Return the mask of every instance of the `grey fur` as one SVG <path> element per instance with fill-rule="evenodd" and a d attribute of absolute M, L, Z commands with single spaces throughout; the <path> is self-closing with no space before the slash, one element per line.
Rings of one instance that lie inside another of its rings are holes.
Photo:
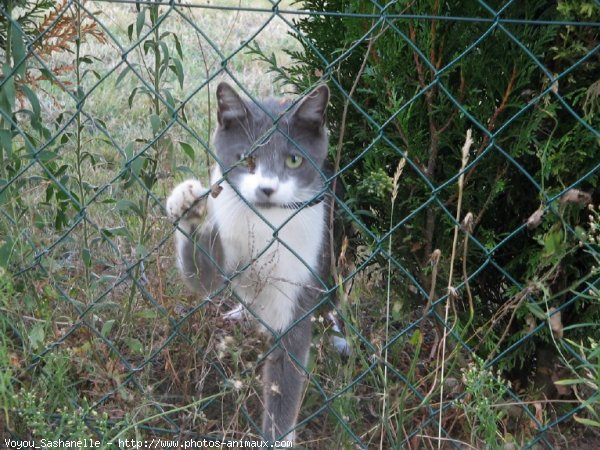
<path fill-rule="evenodd" d="M 217 87 L 218 125 L 214 139 L 219 166 L 227 182 L 237 190 L 243 177 L 257 168 L 264 177 L 274 177 L 282 182 L 292 178 L 298 190 L 295 202 L 308 202 L 323 189 L 322 169 L 327 155 L 328 140 L 325 125 L 325 114 L 330 93 L 326 86 L 320 86 L 289 111 L 291 103 L 280 99 L 267 99 L 260 106 L 242 98 L 225 82 Z M 262 425 L 264 436 L 271 441 L 293 437 L 306 381 L 306 367 L 311 340 L 311 315 L 304 317 L 317 302 L 321 285 L 313 276 L 311 281 L 300 289 L 294 301 L 293 318 L 286 328 L 273 335 L 274 348 L 266 359 L 262 373 L 264 410 Z M 179 264 L 184 279 L 189 287 L 205 296 L 210 294 L 223 285 L 232 274 L 223 273 L 214 267 L 213 260 L 223 269 L 227 251 L 235 251 L 224 246 L 215 223 L 210 221 L 201 224 L 199 218 L 202 208 L 196 205 L 200 196 L 196 182 L 192 180 L 189 185 L 176 187 L 167 203 L 169 214 L 175 219 L 180 219 L 180 226 L 191 238 L 180 232 L 176 233 Z M 263 187 L 254 191 L 252 201 L 258 209 L 287 208 L 272 200 L 269 190 Z M 324 280 L 326 273 L 329 240 L 324 238 L 317 266 L 310 268 Z M 305 158 L 300 167 L 291 170 L 286 167 L 286 159 L 292 154 Z M 309 224 L 317 234 L 325 236 L 327 231 L 324 223 Z M 300 149 L 277 130 L 285 131 L 302 149 Z M 291 216 L 297 212 L 288 206 L 287 213 Z M 288 327 L 298 321 L 292 328 Z"/>
<path fill-rule="evenodd" d="M 262 426 L 263 432 L 269 440 L 283 439 L 295 426 L 300 407 L 306 380 L 306 371 L 311 340 L 311 327 L 310 315 L 298 323 L 282 337 L 272 353 L 268 356 L 263 371 L 263 401 L 264 405 Z M 294 322 L 302 318 L 315 303 L 314 293 L 308 288 L 304 288 L 298 300 L 300 304 L 294 318 Z"/>
<path fill-rule="evenodd" d="M 193 227 L 190 235 L 193 241 L 193 244 L 186 236 L 180 235 L 179 239 L 183 239 L 186 245 L 180 245 L 178 257 L 180 264 L 180 269 L 183 279 L 191 290 L 199 293 L 204 296 L 208 296 L 213 292 L 223 286 L 225 280 L 219 269 L 223 266 L 223 249 L 214 226 L 197 226 Z"/>

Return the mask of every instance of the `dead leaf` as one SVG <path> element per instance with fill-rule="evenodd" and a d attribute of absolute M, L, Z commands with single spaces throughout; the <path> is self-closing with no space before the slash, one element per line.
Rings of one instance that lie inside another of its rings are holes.
<path fill-rule="evenodd" d="M 463 220 L 463 224 L 462 224 L 464 229 L 467 233 L 472 234 L 474 225 L 474 220 L 472 212 L 468 212 Z"/>
<path fill-rule="evenodd" d="M 16 353 L 11 353 L 13 352 L 9 353 L 9 358 L 11 366 L 15 368 L 20 369 L 22 366 L 21 360 L 20 359 Z"/>
<path fill-rule="evenodd" d="M 534 317 L 530 314 L 528 314 L 525 319 L 527 326 L 527 331 L 528 333 L 532 333 L 534 330 L 536 326 L 536 322 Z"/>
<path fill-rule="evenodd" d="M 556 310 L 557 309 L 553 307 L 548 310 L 548 320 L 553 334 L 555 338 L 559 339 L 563 339 L 563 327 L 561 315 L 561 312 Z"/>
<path fill-rule="evenodd" d="M 223 187 L 215 184 L 216 185 L 211 186 L 211 196 L 214 198 L 218 197 L 218 196 L 221 192 L 223 189 Z"/>
<path fill-rule="evenodd" d="M 438 263 L 441 256 L 441 252 L 439 249 L 435 249 L 432 253 L 430 258 L 430 262 L 432 266 L 436 266 Z"/>
<path fill-rule="evenodd" d="M 537 419 L 538 423 L 544 423 L 543 416 L 543 408 L 541 403 L 540 402 L 536 402 L 532 405 L 534 405 L 535 411 L 535 418 Z M 533 427 L 537 429 L 538 427 L 537 423 L 536 423 L 532 421 L 531 423 Z"/>
<path fill-rule="evenodd" d="M 540 224 L 542 220 L 544 214 L 544 210 L 541 207 L 533 213 L 527 220 L 527 228 L 530 230 L 537 228 Z"/>
<path fill-rule="evenodd" d="M 559 201 L 563 204 L 568 203 L 573 203 L 585 206 L 592 202 L 592 197 L 589 193 L 575 189 L 570 189 L 561 197 Z"/>

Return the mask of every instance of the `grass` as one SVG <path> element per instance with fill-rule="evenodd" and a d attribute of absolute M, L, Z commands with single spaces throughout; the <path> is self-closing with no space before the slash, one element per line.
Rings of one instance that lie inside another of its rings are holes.
<path fill-rule="evenodd" d="M 158 144 L 186 141 L 194 151 L 187 156 L 178 148 L 147 147 L 148 159 L 155 158 L 157 179 L 148 197 L 141 175 L 129 185 L 118 178 L 125 168 L 128 144 L 133 146 L 133 154 L 141 152 L 154 135 L 149 118 L 155 104 L 150 97 L 137 96 L 130 106 L 127 99 L 135 88 L 152 81 L 152 57 L 135 47 L 126 58 L 138 67 L 142 80 L 130 73 L 116 83 L 124 67 L 119 49 L 132 47 L 126 28 L 138 18 L 133 5 L 88 2 L 86 6 L 97 13 L 98 26 L 116 38 L 101 42 L 89 36 L 80 47 L 80 56 L 93 58 L 88 71 L 79 81 L 86 93 L 80 130 L 74 121 L 61 132 L 51 160 L 65 166 L 65 177 L 57 179 L 68 196 L 89 203 L 84 221 L 76 217 L 76 210 L 68 205 L 62 214 L 55 197 L 48 198 L 48 186 L 57 186 L 36 163 L 19 177 L 26 181 L 13 223 L 3 223 L 11 232 L 8 261 L 13 266 L 34 268 L 13 279 L 8 272 L 3 274 L 2 305 L 5 317 L 0 356 L 10 370 L 3 372 L 0 396 L 4 400 L 2 433 L 25 437 L 103 435 L 108 439 L 121 433 L 130 437 L 146 426 L 171 429 L 173 419 L 187 432 L 202 426 L 207 434 L 215 430 L 232 439 L 249 435 L 249 425 L 238 426 L 246 397 L 256 398 L 256 380 L 244 371 L 252 363 L 227 349 L 218 351 L 224 338 L 234 336 L 237 349 L 246 348 L 245 357 L 256 356 L 255 342 L 236 329 L 211 330 L 201 325 L 220 316 L 216 308 L 201 308 L 180 324 L 176 324 L 198 300 L 185 292 L 175 269 L 170 237 L 174 229 L 164 215 L 163 200 L 174 185 L 186 176 L 206 177 L 205 143 L 210 141 L 215 121 L 212 101 L 216 84 L 227 77 L 220 73 L 220 59 L 210 45 L 189 23 L 196 23 L 224 54 L 232 54 L 243 40 L 253 35 L 269 15 L 197 9 L 172 10 L 159 31 L 176 33 L 183 52 L 184 81 L 180 85 L 174 73 L 166 72 L 160 81 L 160 89 L 169 89 L 175 99 L 186 100 L 187 126 L 201 141 L 176 123 Z M 77 82 L 75 69 L 58 73 L 59 84 L 39 84 L 44 125 L 53 133 L 77 113 L 73 89 Z M 263 67 L 241 51 L 230 58 L 228 68 L 251 93 L 262 96 L 280 94 Z M 281 52 L 282 41 L 292 44 L 281 21 L 272 20 L 257 38 L 263 48 Z M 75 55 L 63 51 L 44 61 L 52 71 L 73 64 Z M 95 412 L 111 423 L 110 427 L 81 425 Z M 63 424 L 55 414 L 60 405 L 76 427 L 84 426 L 84 431 Z M 73 227 L 55 231 L 54 219 L 61 213 Z M 244 379 L 244 390 L 234 389 L 229 380 Z M 175 40 L 165 40 L 171 53 L 176 54 Z M 87 412 L 65 406 L 89 404 Z M 27 404 L 21 416 L 13 416 L 14 409 Z M 37 260 L 33 256 L 46 247 L 51 250 Z M 129 267 L 145 255 L 144 266 Z M 218 362 L 232 360 L 231 368 Z M 219 412 L 231 409 L 231 418 Z"/>
<path fill-rule="evenodd" d="M 284 49 L 298 49 L 283 20 L 266 13 L 193 8 L 172 10 L 159 29 L 170 56 L 178 56 L 175 34 L 181 47 L 182 78 L 168 68 L 154 80 L 154 53 L 132 43 L 155 39 L 147 12 L 141 32 L 129 40 L 128 27 L 140 17 L 133 4 L 86 2 L 85 6 L 96 13 L 97 28 L 113 35 L 104 42 L 89 36 L 82 42 L 78 55 L 91 61 L 75 70 L 73 51 L 54 53 L 45 62 L 63 84 L 37 84 L 47 136 L 21 123 L 49 152 L 19 175 L 8 197 L 0 199 L 0 262 L 0 368 L 0 434 L 4 438 L 68 439 L 99 438 L 104 449 L 116 438 L 187 438 L 260 439 L 255 422 L 260 415 L 260 382 L 256 371 L 267 345 L 245 325 L 225 323 L 220 315 L 229 308 L 227 298 L 206 302 L 186 292 L 176 270 L 171 241 L 174 230 L 163 209 L 164 200 L 175 184 L 188 176 L 207 178 L 207 147 L 215 127 L 214 90 L 219 81 L 232 79 L 222 71 L 220 53 L 229 57 L 227 68 L 250 94 L 262 97 L 285 93 L 264 64 L 238 48 L 251 37 L 267 54 L 274 53 L 282 66 L 290 63 Z M 345 358 L 335 352 L 328 341 L 330 327 L 318 310 L 309 367 L 310 379 L 301 411 L 300 446 L 318 449 L 353 448 L 360 441 L 366 448 L 391 448 L 404 441 L 406 448 L 435 448 L 446 436 L 432 418 L 438 405 L 452 403 L 443 414 L 444 427 L 467 441 L 481 445 L 481 436 L 492 436 L 502 443 L 508 418 L 496 404 L 506 402 L 503 381 L 478 367 L 470 367 L 468 382 L 461 383 L 470 396 L 461 404 L 453 404 L 451 388 L 434 377 L 441 360 L 436 354 L 436 329 L 428 318 L 420 322 L 422 310 L 406 303 L 397 280 L 376 264 L 357 274 L 353 287 L 341 287 L 336 313 L 343 317 L 352 353 Z M 184 110 L 186 117 L 171 125 L 171 111 L 160 101 L 140 88 L 157 85 L 165 99 L 167 91 Z M 271 8 L 270 2 L 195 2 L 198 4 Z M 75 90 L 79 83 L 86 95 L 79 118 Z M 122 49 L 131 49 L 125 57 L 140 75 L 125 72 Z M 14 158 L 24 165 L 31 161 L 24 149 Z M 446 374 L 443 382 L 458 380 L 458 370 Z M 530 430 L 520 428 L 520 441 L 531 439 Z M 477 402 L 488 395 L 494 401 L 481 407 Z M 341 263 L 338 271 L 345 275 L 353 269 Z M 355 251 L 363 257 L 372 250 L 361 248 Z M 84 212 L 73 205 L 79 202 L 86 205 Z M 164 135 L 158 135 L 167 124 L 171 126 Z M 59 138 L 49 143 L 48 134 Z"/>

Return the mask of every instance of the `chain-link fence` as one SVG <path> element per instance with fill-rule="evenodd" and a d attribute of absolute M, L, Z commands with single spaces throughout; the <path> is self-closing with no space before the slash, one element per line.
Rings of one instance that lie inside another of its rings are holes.
<path fill-rule="evenodd" d="M 307 312 L 313 323 L 311 354 L 303 369 L 308 379 L 296 428 L 296 445 L 309 448 L 596 448 L 598 440 L 600 367 L 598 360 L 600 225 L 597 188 L 600 157 L 598 146 L 600 6 L 595 2 L 444 2 L 312 1 L 302 2 L 5 0 L 0 7 L 0 44 L 3 64 L 0 82 L 0 362 L 0 432 L 8 448 L 25 439 L 96 439 L 105 447 L 127 448 L 136 439 L 159 449 L 203 439 L 213 442 L 260 439 L 261 385 L 258 369 L 292 329 L 268 342 L 248 329 L 246 322 L 232 323 L 222 316 L 241 301 L 226 285 L 204 298 L 187 292 L 177 272 L 172 241 L 180 222 L 167 218 L 164 201 L 177 183 L 190 177 L 208 182 L 208 168 L 220 159 L 210 142 L 217 125 L 216 85 L 225 79 L 251 104 L 264 108 L 261 98 L 290 94 L 289 112 L 320 83 L 329 85 L 329 167 L 317 170 L 326 187 L 289 211 L 291 218 L 327 196 L 335 208 L 325 214 L 331 250 L 328 277 L 320 277 L 320 300 Z M 279 127 L 275 124 L 255 140 L 250 155 L 274 135 L 285 135 L 310 164 L 310 153 Z M 273 227 L 273 242 L 279 242 L 284 225 Z"/>

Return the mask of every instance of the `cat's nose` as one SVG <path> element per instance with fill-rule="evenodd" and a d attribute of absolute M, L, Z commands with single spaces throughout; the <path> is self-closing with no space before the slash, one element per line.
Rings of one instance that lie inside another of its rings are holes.
<path fill-rule="evenodd" d="M 275 189 L 271 187 L 261 187 L 260 190 L 268 197 L 272 195 L 275 191 Z"/>
<path fill-rule="evenodd" d="M 260 196 L 264 195 L 267 199 L 271 197 L 278 189 L 279 185 L 279 181 L 277 177 L 263 177 L 258 180 L 257 187 L 260 192 Z"/>

